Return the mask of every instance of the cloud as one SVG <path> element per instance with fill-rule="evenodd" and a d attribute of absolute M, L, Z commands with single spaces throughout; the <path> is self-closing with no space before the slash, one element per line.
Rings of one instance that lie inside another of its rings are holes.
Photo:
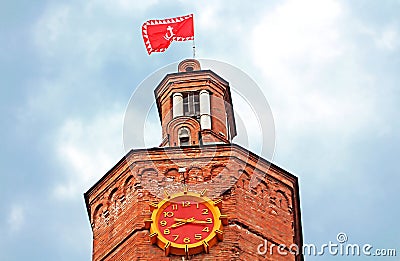
<path fill-rule="evenodd" d="M 375 79 L 365 72 L 363 66 L 357 59 L 357 52 L 354 48 L 354 43 L 345 37 L 346 31 L 343 25 L 346 18 L 344 8 L 336 0 L 315 0 L 299 1 L 289 0 L 278 6 L 272 11 L 266 13 L 264 19 L 253 32 L 253 56 L 255 64 L 260 67 L 264 77 L 263 88 L 269 98 L 273 103 L 273 110 L 277 120 L 278 131 L 285 132 L 290 136 L 296 136 L 300 133 L 316 134 L 315 131 L 329 133 L 333 132 L 345 135 L 352 135 L 369 123 L 370 118 L 375 115 L 374 89 Z"/>
<path fill-rule="evenodd" d="M 398 48 L 400 41 L 400 36 L 398 30 L 396 30 L 396 28 L 391 27 L 387 27 L 382 33 L 380 38 L 377 40 L 377 44 L 378 46 L 388 50 L 394 50 Z"/>
<path fill-rule="evenodd" d="M 38 46 L 42 47 L 42 51 L 46 51 L 48 55 L 54 55 L 55 49 L 59 48 L 61 40 L 66 40 L 66 32 L 70 30 L 71 24 L 70 25 L 71 13 L 71 8 L 66 5 L 59 5 L 54 7 L 48 8 L 38 21 L 34 27 L 33 36 L 34 36 L 35 42 Z"/>
<path fill-rule="evenodd" d="M 22 206 L 17 204 L 13 204 L 11 207 L 8 218 L 7 222 L 9 226 L 10 231 L 12 232 L 16 232 L 20 231 L 23 226 L 25 222 L 25 210 Z"/>
<path fill-rule="evenodd" d="M 85 72 L 101 69 L 109 60 L 113 61 L 120 60 L 120 63 L 126 64 L 126 58 L 138 55 L 131 50 L 134 48 L 142 47 L 142 43 L 137 41 L 133 42 L 132 36 L 136 38 L 140 39 L 140 29 L 139 20 L 135 13 L 140 12 L 141 8 L 146 8 L 156 3 L 156 1 L 148 1 L 148 4 L 138 4 L 131 1 L 105 1 L 92 1 L 79 3 L 75 5 L 71 4 L 51 4 L 46 7 L 38 20 L 34 25 L 32 31 L 32 36 L 43 61 L 49 63 L 57 68 L 62 67 L 73 71 L 77 68 L 85 68 Z M 136 27 L 136 32 L 132 34 L 132 22 Z M 52 71 L 55 69 L 51 67 L 47 69 Z"/>
<path fill-rule="evenodd" d="M 340 38 L 340 29 L 338 25 L 340 21 L 342 8 L 335 0 L 311 0 L 301 1 L 289 0 L 278 6 L 272 11 L 266 11 L 264 18 L 253 31 L 252 39 L 254 50 L 253 56 L 256 64 L 263 68 L 264 72 L 267 76 L 289 81 L 292 77 L 287 77 L 288 71 L 296 76 L 306 73 L 313 73 L 313 67 L 321 66 L 336 58 L 342 51 L 342 42 Z"/>
<path fill-rule="evenodd" d="M 392 52 L 398 50 L 398 49 L 400 45 L 400 34 L 398 28 L 399 27 L 394 24 L 388 24 L 384 26 L 377 29 L 373 29 L 362 25 L 360 31 L 365 34 L 372 38 L 373 41 L 377 47 L 378 48 L 382 50 Z"/>
<path fill-rule="evenodd" d="M 81 196 L 87 190 L 98 180 L 117 162 L 124 156 L 122 147 L 121 134 L 123 115 L 123 110 L 119 109 L 115 109 L 109 111 L 100 113 L 88 121 L 83 119 L 67 119 L 58 131 L 57 139 L 55 143 L 55 152 L 61 162 L 65 176 L 64 180 L 57 184 L 53 191 L 55 196 L 60 199 L 74 199 Z"/>
<path fill-rule="evenodd" d="M 271 108 L 274 115 L 276 130 L 276 152 L 274 161 L 297 174 L 303 180 L 305 197 L 319 197 L 341 189 L 344 181 L 350 184 L 362 184 L 360 180 L 367 171 L 362 163 L 365 159 L 367 153 L 360 147 L 365 146 L 371 138 L 381 135 L 383 126 L 392 113 L 382 103 L 387 97 L 390 87 L 381 85 L 383 75 L 378 74 L 371 70 L 377 61 L 366 59 L 365 52 L 379 58 L 379 49 L 373 44 L 366 45 L 361 43 L 359 22 L 348 16 L 347 7 L 338 1 L 332 0 L 312 1 L 314 0 L 298 1 L 290 0 L 277 5 L 274 9 L 266 10 L 264 18 L 252 33 L 253 51 L 252 59 L 261 72 L 259 84 L 271 104 Z M 364 191 L 372 189 L 373 184 L 365 184 Z M 345 191 L 345 196 L 355 196 L 351 191 Z M 379 60 L 382 66 L 386 61 Z M 387 30 L 381 27 L 381 33 Z M 356 196 L 358 201 L 362 196 Z"/>
<path fill-rule="evenodd" d="M 160 1 L 156 0 L 151 0 L 143 1 L 139 3 L 135 1 L 127 0 L 91 0 L 89 1 L 88 2 L 88 7 L 91 9 L 99 8 L 103 10 L 121 15 L 122 14 L 127 14 L 132 15 L 133 12 L 143 12 L 150 8 L 154 6 Z"/>
<path fill-rule="evenodd" d="M 219 14 L 219 13 L 221 6 L 221 2 L 219 1 L 214 1 L 213 0 L 212 5 L 208 4 L 200 3 L 202 2 L 195 3 L 197 6 L 198 11 L 198 15 L 195 16 L 196 26 L 197 27 L 202 30 L 213 30 L 215 29 L 217 25 L 221 24 L 221 18 L 222 18 Z"/>
<path fill-rule="evenodd" d="M 380 185 L 389 180 L 393 182 L 394 178 L 390 160 L 396 149 L 391 145 L 399 138 L 392 131 L 398 124 L 398 103 L 394 102 L 399 98 L 397 84 L 399 34 L 394 22 L 363 21 L 360 17 L 348 16 L 355 10 L 339 1 L 330 0 L 316 1 L 298 1 L 288 0 L 265 12 L 264 17 L 252 33 L 253 51 L 252 59 L 261 72 L 259 83 L 271 104 L 276 126 L 276 156 L 274 161 L 298 176 L 300 180 L 305 242 L 325 240 L 330 233 L 337 233 L 338 228 L 362 240 L 369 237 L 372 242 L 382 240 L 394 242 L 379 231 L 366 233 L 358 221 L 364 216 L 375 216 L 375 205 L 380 205 L 373 192 L 382 187 L 389 188 L 390 184 Z M 344 213 L 353 211 L 351 216 L 346 215 L 336 216 L 338 211 Z M 389 200 L 391 188 L 387 192 L 383 197 Z M 386 218 L 385 223 L 389 228 L 392 223 Z"/>
<path fill-rule="evenodd" d="M 263 19 L 253 32 L 254 57 L 257 64 L 263 67 L 268 75 L 285 78 L 288 68 L 293 72 L 304 73 L 304 70 L 312 66 L 317 66 L 327 63 L 336 57 L 341 54 L 341 41 L 338 26 L 342 12 L 342 8 L 338 2 L 333 0 L 311 0 L 301 1 L 289 0 L 278 6 L 271 12 L 267 11 Z"/>

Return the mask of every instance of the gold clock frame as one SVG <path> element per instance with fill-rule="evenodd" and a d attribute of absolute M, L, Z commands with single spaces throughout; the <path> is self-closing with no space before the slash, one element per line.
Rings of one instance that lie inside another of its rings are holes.
<path fill-rule="evenodd" d="M 151 218 L 145 221 L 146 228 L 150 230 L 150 241 L 152 244 L 156 244 L 164 251 L 165 257 L 171 254 L 176 255 L 187 256 L 197 254 L 202 252 L 209 253 L 209 249 L 219 241 L 223 241 L 223 226 L 228 224 L 227 216 L 222 214 L 220 210 L 222 206 L 222 200 L 220 199 L 214 201 L 205 196 L 206 189 L 200 193 L 190 192 L 185 188 L 183 192 L 179 192 L 172 195 L 165 193 L 166 197 L 158 203 L 150 203 L 150 209 L 152 212 Z M 200 202 L 207 206 L 214 218 L 214 226 L 210 233 L 204 240 L 190 244 L 180 244 L 167 240 L 163 235 L 159 229 L 157 223 L 162 212 L 164 205 L 169 203 L 179 197 L 189 197 L 196 198 L 196 201 Z"/>

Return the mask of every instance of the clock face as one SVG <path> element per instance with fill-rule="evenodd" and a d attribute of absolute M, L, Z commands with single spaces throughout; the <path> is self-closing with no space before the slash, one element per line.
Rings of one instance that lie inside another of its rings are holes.
<path fill-rule="evenodd" d="M 214 201 L 204 196 L 205 190 L 201 195 L 193 192 L 184 191 L 167 197 L 157 204 L 155 203 L 150 203 L 150 207 L 152 212 L 151 219 L 146 221 L 147 227 L 150 227 L 150 242 L 157 245 L 164 250 L 166 257 L 170 254 L 181 255 L 190 255 L 202 252 L 208 253 L 210 248 L 218 242 L 223 240 L 223 223 L 227 226 L 227 216 L 220 213 L 221 200 Z"/>
<path fill-rule="evenodd" d="M 192 244 L 200 242 L 208 238 L 214 228 L 215 222 L 215 217 L 207 202 L 203 201 L 199 198 L 190 196 L 181 196 L 163 205 L 160 209 L 157 221 L 157 225 L 161 235 L 169 242 L 179 244 Z"/>

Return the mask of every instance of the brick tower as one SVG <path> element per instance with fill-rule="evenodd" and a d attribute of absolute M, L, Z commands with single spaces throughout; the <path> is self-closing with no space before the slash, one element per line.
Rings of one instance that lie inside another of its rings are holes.
<path fill-rule="evenodd" d="M 148 149 L 133 149 L 84 194 L 87 210 L 93 233 L 93 260 L 247 260 L 304 260 L 298 250 L 302 248 L 302 235 L 298 183 L 297 177 L 242 147 L 231 142 L 236 135 L 236 128 L 229 83 L 210 70 L 202 70 L 197 60 L 189 59 L 181 62 L 178 67 L 178 72 L 166 75 L 154 91 L 159 115 L 162 126 L 162 141 L 159 147 Z"/>

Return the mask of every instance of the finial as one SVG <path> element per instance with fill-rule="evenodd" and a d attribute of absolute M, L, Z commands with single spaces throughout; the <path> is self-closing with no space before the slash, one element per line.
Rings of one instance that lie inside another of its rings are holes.
<path fill-rule="evenodd" d="M 186 59 L 179 63 L 178 68 L 178 72 L 188 72 L 201 70 L 201 67 L 199 61 L 195 59 Z"/>

